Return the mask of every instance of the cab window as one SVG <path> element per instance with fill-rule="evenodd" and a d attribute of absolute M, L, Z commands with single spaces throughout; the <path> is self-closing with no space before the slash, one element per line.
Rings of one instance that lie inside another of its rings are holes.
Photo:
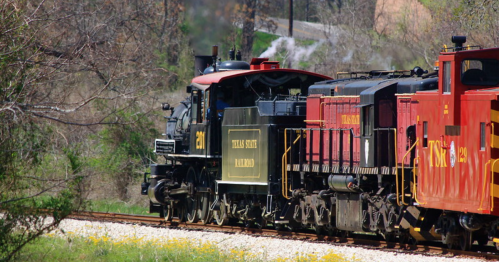
<path fill-rule="evenodd" d="M 461 81 L 463 85 L 494 86 L 499 83 L 499 61 L 495 59 L 466 59 L 462 61 L 461 68 Z"/>

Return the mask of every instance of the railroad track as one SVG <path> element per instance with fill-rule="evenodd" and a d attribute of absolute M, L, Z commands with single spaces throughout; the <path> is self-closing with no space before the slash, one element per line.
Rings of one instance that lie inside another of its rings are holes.
<path fill-rule="evenodd" d="M 308 241 L 322 241 L 339 245 L 351 245 L 360 246 L 366 248 L 387 251 L 394 251 L 400 253 L 421 254 L 425 255 L 458 256 L 480 258 L 499 261 L 499 253 L 496 248 L 490 245 L 481 250 L 463 251 L 459 250 L 449 249 L 436 243 L 431 243 L 412 245 L 393 243 L 377 239 L 372 235 L 355 234 L 348 237 L 326 236 L 308 232 L 301 232 L 279 231 L 272 229 L 264 229 L 250 228 L 242 226 L 220 226 L 212 224 L 193 223 L 179 222 L 178 220 L 166 221 L 162 218 L 156 216 L 142 215 L 134 215 L 117 213 L 93 212 L 84 211 L 71 214 L 69 218 L 84 220 L 108 222 L 126 223 L 173 228 L 180 228 L 190 230 L 202 230 L 229 233 L 240 233 L 252 235 L 289 239 Z M 477 249 L 477 246 L 472 247 Z"/>

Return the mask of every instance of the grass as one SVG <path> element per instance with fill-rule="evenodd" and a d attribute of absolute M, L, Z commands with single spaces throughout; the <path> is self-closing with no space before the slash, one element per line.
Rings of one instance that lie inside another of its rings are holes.
<path fill-rule="evenodd" d="M 279 36 L 261 32 L 255 32 L 255 34 L 253 42 L 253 49 L 252 53 L 253 57 L 257 57 L 265 51 L 266 51 L 266 49 L 270 47 L 272 42 L 273 41 L 279 38 Z"/>
<path fill-rule="evenodd" d="M 62 236 L 51 233 L 39 238 L 25 247 L 20 254 L 14 261 L 24 261 L 28 262 L 35 261 L 62 261 L 66 262 L 73 261 L 179 261 L 177 262 L 204 261 L 273 261 L 260 258 L 256 255 L 243 250 L 236 249 L 227 251 L 223 251 L 218 248 L 216 244 L 208 242 L 203 242 L 184 238 L 178 239 L 145 240 L 141 238 L 131 237 L 127 239 L 120 240 L 112 239 L 106 236 L 97 236 L 81 237 L 71 232 L 67 232 Z M 278 262 L 287 261 L 299 261 L 303 262 L 322 261 L 344 262 L 345 261 L 358 261 L 355 259 L 347 259 L 337 254 L 332 252 L 322 257 L 312 254 L 298 255 L 294 259 L 280 258 L 273 260 Z"/>
<path fill-rule="evenodd" d="M 162 241 L 144 241 L 139 238 L 132 238 L 120 241 L 114 241 L 108 237 L 99 237 L 91 236 L 87 238 L 77 237 L 70 233 L 66 233 L 64 237 L 55 236 L 53 233 L 38 239 L 25 247 L 15 261 L 62 261 L 66 262 L 71 261 L 176 261 L 180 262 L 201 261 L 265 261 L 255 255 L 243 250 L 232 250 L 228 252 L 223 252 L 214 244 L 207 242 L 197 242 L 193 240 L 183 239 L 177 239 Z M 350 261 L 341 256 L 334 253 L 330 253 L 325 256 L 320 258 L 315 255 L 300 255 L 291 261 L 310 262 L 315 261 L 335 261 L 339 262 Z M 290 261 L 292 260 L 284 258 L 280 258 L 273 261 Z"/>
<path fill-rule="evenodd" d="M 119 213 L 131 214 L 142 215 L 150 215 L 148 212 L 150 208 L 142 206 L 135 205 L 124 202 L 117 202 L 113 200 L 93 200 L 88 203 L 87 210 L 92 211 L 100 212 Z M 148 200 L 144 197 L 144 201 Z"/>
<path fill-rule="evenodd" d="M 129 239 L 125 241 L 118 241 L 114 242 L 106 237 L 97 238 L 92 236 L 86 239 L 79 237 L 42 237 L 26 247 L 21 254 L 15 261 L 113 261 L 177 261 L 181 262 L 196 261 L 247 261 L 248 258 L 238 252 L 227 254 L 222 253 L 213 245 L 196 243 L 186 240 L 174 240 L 162 242 L 150 241 L 141 241 L 141 239 Z"/>

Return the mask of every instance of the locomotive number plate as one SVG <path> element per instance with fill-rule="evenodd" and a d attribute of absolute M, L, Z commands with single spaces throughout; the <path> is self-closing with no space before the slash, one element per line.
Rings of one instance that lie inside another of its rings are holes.
<path fill-rule="evenodd" d="M 161 155 L 165 155 L 171 153 L 175 153 L 175 140 L 170 140 L 156 139 L 155 142 L 155 153 Z"/>

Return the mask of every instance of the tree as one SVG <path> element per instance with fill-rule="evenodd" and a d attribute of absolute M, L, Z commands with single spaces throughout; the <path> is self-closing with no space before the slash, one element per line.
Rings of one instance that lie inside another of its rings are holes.
<path fill-rule="evenodd" d="M 33 18 L 26 11 L 27 1 L 3 1 L 0 5 L 0 69 L 2 73 L 0 77 L 0 144 L 0 205 L 2 212 L 0 219 L 0 261 L 10 261 L 22 247 L 45 232 L 54 228 L 77 206 L 78 202 L 73 201 L 78 197 L 78 185 L 80 181 L 77 174 L 79 168 L 76 163 L 70 171 L 67 178 L 57 178 L 40 176 L 36 169 L 47 147 L 48 140 L 47 129 L 30 114 L 26 110 L 38 90 L 31 88 L 45 76 L 32 69 L 36 67 L 35 58 L 41 52 L 34 47 L 34 31 L 32 26 Z M 55 190 L 59 191 L 42 198 L 41 196 Z"/>
<path fill-rule="evenodd" d="M 80 208 L 83 204 L 93 175 L 104 170 L 96 167 L 94 160 L 128 149 L 124 155 L 129 159 L 122 159 L 124 165 L 132 175 L 151 161 L 149 151 L 155 125 L 148 118 L 154 119 L 156 101 L 171 96 L 168 92 L 186 84 L 192 73 L 192 65 L 178 62 L 191 54 L 181 30 L 182 8 L 181 1 L 174 0 L 161 2 L 144 0 L 134 1 L 103 1 L 7 0 L 0 3 L 0 119 L 0 204 L 3 214 L 0 218 L 0 260 L 10 260 L 27 243 L 56 226 L 71 212 Z M 106 151 L 101 145 L 106 138 L 103 129 L 108 129 L 115 134 L 121 134 L 119 144 Z M 116 189 L 126 191 L 126 185 Z"/>

